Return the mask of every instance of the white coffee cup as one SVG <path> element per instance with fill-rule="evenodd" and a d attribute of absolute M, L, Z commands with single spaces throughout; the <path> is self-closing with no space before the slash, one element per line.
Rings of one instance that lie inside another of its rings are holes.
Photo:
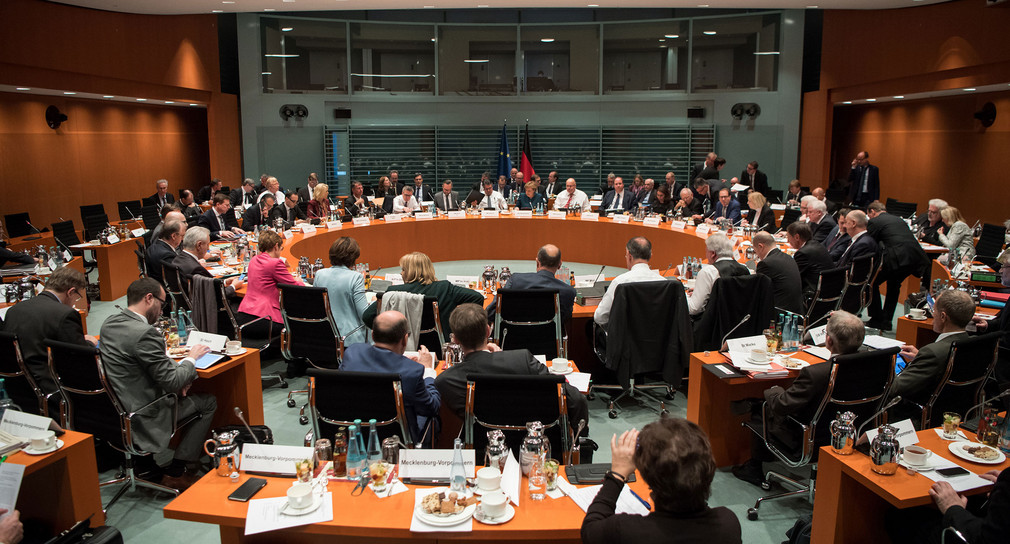
<path fill-rule="evenodd" d="M 500 488 L 501 473 L 497 467 L 485 467 L 477 470 L 477 486 L 483 491 L 492 491 Z"/>
<path fill-rule="evenodd" d="M 227 341 L 225 345 L 226 349 L 226 353 L 230 354 L 234 354 L 240 352 L 242 348 L 240 341 L 235 340 L 233 341 Z"/>
<path fill-rule="evenodd" d="M 920 446 L 914 445 L 904 447 L 902 454 L 902 459 L 909 464 L 918 465 L 923 465 L 930 456 L 932 452 Z"/>
<path fill-rule="evenodd" d="M 483 495 L 481 499 L 481 503 L 484 517 L 494 519 L 504 515 L 508 501 L 506 495 L 500 491 Z"/>
<path fill-rule="evenodd" d="M 312 486 L 307 483 L 296 483 L 287 489 L 287 498 L 289 506 L 296 509 L 303 509 L 311 506 L 313 501 Z"/>
<path fill-rule="evenodd" d="M 551 370 L 555 372 L 566 372 L 570 370 L 570 363 L 568 359 L 564 358 L 555 358 L 551 360 Z"/>
<path fill-rule="evenodd" d="M 31 445 L 32 449 L 41 451 L 51 449 L 56 445 L 56 436 L 54 431 L 45 431 L 31 438 Z"/>
<path fill-rule="evenodd" d="M 752 362 L 763 363 L 768 361 L 768 355 L 766 349 L 761 348 L 751 349 L 750 355 L 750 359 Z"/>
<path fill-rule="evenodd" d="M 910 317 L 914 319 L 921 319 L 925 318 L 925 309 L 917 308 L 911 308 L 909 312 Z"/>

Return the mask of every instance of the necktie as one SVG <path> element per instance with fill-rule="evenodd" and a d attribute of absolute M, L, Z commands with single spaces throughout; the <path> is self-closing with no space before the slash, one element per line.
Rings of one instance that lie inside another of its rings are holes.
<path fill-rule="evenodd" d="M 219 229 L 222 230 L 226 230 L 223 218 L 221 215 L 218 215 Z"/>
<path fill-rule="evenodd" d="M 617 208 L 621 208 L 621 194 L 618 194 L 616 200 L 615 198 L 615 203 L 614 207 Z"/>
<path fill-rule="evenodd" d="M 562 207 L 566 208 L 570 207 L 571 200 L 573 195 L 570 192 L 568 195 L 568 198 L 565 205 Z"/>

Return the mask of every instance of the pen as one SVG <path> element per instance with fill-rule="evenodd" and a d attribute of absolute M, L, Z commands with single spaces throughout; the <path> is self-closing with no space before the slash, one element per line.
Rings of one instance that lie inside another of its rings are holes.
<path fill-rule="evenodd" d="M 647 509 L 651 510 L 651 505 L 631 489 L 630 486 L 626 486 L 628 490 L 631 494 L 633 496 L 642 503 L 645 507 Z"/>

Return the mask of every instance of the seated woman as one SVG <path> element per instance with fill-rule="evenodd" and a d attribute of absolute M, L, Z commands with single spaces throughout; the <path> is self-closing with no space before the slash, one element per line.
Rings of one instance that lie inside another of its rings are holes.
<path fill-rule="evenodd" d="M 304 284 L 292 276 L 287 267 L 287 261 L 280 256 L 284 240 L 273 230 L 265 230 L 259 234 L 258 247 L 260 253 L 251 259 L 248 266 L 246 292 L 238 309 L 238 321 L 244 324 L 259 318 L 266 318 L 247 328 L 245 333 L 255 338 L 264 338 L 280 332 L 283 322 L 280 309 L 278 283 L 298 285 Z"/>
<path fill-rule="evenodd" d="M 938 229 L 938 236 L 941 243 L 951 251 L 957 251 L 961 259 L 967 258 L 974 259 L 975 251 L 972 229 L 968 226 L 965 219 L 959 210 L 952 206 L 948 206 L 940 211 L 943 226 Z M 950 253 L 941 255 L 938 259 L 939 263 L 952 267 L 958 263 L 948 263 Z"/>
<path fill-rule="evenodd" d="M 671 210 L 673 210 L 674 202 L 671 200 L 670 189 L 665 183 L 656 190 L 656 194 L 651 205 L 651 212 L 655 214 L 664 215 L 664 216 Z"/>
<path fill-rule="evenodd" d="M 745 226 L 750 225 L 757 225 L 763 230 L 771 233 L 777 230 L 774 213 L 769 207 L 765 198 L 760 192 L 753 191 L 748 194 L 747 201 L 749 210 L 746 214 L 745 219 L 742 224 Z"/>
<path fill-rule="evenodd" d="M 632 193 L 636 195 L 636 198 L 641 198 L 645 189 L 644 181 L 644 177 L 640 174 L 635 174 L 632 185 L 627 189 Z"/>
<path fill-rule="evenodd" d="M 444 335 L 443 342 L 448 341 L 448 336 L 450 332 L 449 317 L 453 310 L 460 304 L 469 303 L 483 304 L 484 299 L 483 295 L 471 289 L 457 286 L 445 280 L 438 280 L 435 275 L 433 264 L 427 255 L 419 252 L 413 252 L 401 257 L 399 262 L 401 269 L 401 274 L 404 284 L 391 286 L 387 291 L 404 291 L 437 298 L 441 325 Z M 364 311 L 363 320 L 366 326 L 371 327 L 377 312 L 377 302 L 372 304 Z"/>
<path fill-rule="evenodd" d="M 345 346 L 357 343 L 365 343 L 369 340 L 368 330 L 363 326 L 362 316 L 368 305 L 366 299 L 363 275 L 352 268 L 360 254 L 360 247 L 354 238 L 340 237 L 331 244 L 329 251 L 330 268 L 320 270 L 316 273 L 313 286 L 327 288 L 331 311 L 339 333 L 348 337 L 344 341 Z"/>
<path fill-rule="evenodd" d="M 328 186 L 322 183 L 318 183 L 313 190 L 312 198 L 307 205 L 307 214 L 309 219 L 319 219 L 323 221 L 327 220 L 330 214 L 330 205 L 328 197 Z"/>
<path fill-rule="evenodd" d="M 611 469 L 606 475 L 603 485 L 588 510 L 581 528 L 582 543 L 619 543 L 652 544 L 666 542 L 689 543 L 741 543 L 741 527 L 735 515 L 726 507 L 708 508 L 707 503 L 715 470 L 715 463 L 707 437 L 697 424 L 679 418 L 665 417 L 646 425 L 640 433 L 634 429 L 625 432 L 618 438 L 615 434 L 611 442 L 612 454 Z M 627 514 L 615 514 L 616 502 L 628 478 L 636 468 L 650 489 L 653 511 L 646 516 Z"/>
<path fill-rule="evenodd" d="M 373 189 L 373 198 L 382 198 L 386 197 L 395 198 L 398 194 L 395 187 L 393 187 L 388 176 L 380 176 L 377 188 Z"/>
<path fill-rule="evenodd" d="M 524 184 L 525 194 L 520 195 L 517 204 L 519 209 L 530 210 L 537 209 L 540 205 L 546 208 L 547 202 L 543 195 L 537 191 L 537 182 L 531 181 Z"/>

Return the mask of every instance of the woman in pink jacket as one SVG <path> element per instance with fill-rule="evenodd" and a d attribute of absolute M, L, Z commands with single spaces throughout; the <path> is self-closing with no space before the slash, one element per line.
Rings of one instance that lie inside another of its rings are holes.
<path fill-rule="evenodd" d="M 247 287 L 245 296 L 239 306 L 239 323 L 246 323 L 260 317 L 265 317 L 274 323 L 273 332 L 277 333 L 283 325 L 279 302 L 279 283 L 303 285 L 301 281 L 292 276 L 287 267 L 286 260 L 280 256 L 284 241 L 275 231 L 267 230 L 260 233 L 258 241 L 259 254 L 250 261 L 247 272 Z M 255 337 L 265 337 L 268 333 L 268 324 L 265 320 L 250 327 L 247 332 Z"/>

